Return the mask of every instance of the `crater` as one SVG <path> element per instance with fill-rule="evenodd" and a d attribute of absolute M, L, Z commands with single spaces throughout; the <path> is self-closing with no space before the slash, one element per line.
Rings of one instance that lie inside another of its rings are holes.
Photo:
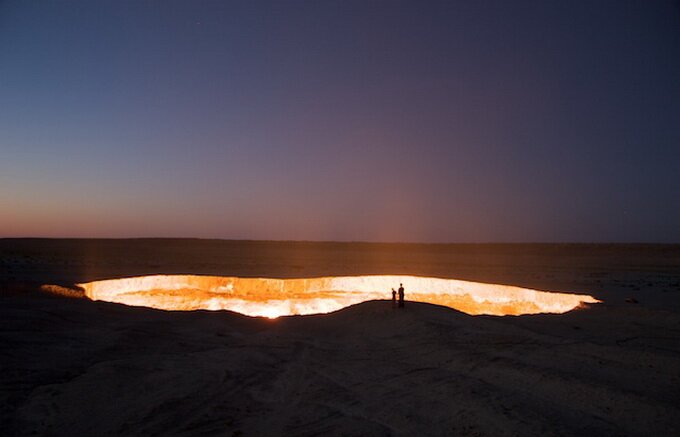
<path fill-rule="evenodd" d="M 550 292 L 512 286 L 429 277 L 386 275 L 327 277 L 295 279 L 252 278 L 187 275 L 154 275 L 97 281 L 79 284 L 87 298 L 92 300 L 178 311 L 203 310 L 231 310 L 245 315 L 275 318 L 281 316 L 329 313 L 367 300 L 392 299 L 391 288 L 398 289 L 400 282 L 405 287 L 406 301 L 416 301 L 446 306 L 471 315 L 517 315 L 547 313 L 565 313 L 587 303 L 601 302 L 589 295 L 558 292 Z"/>

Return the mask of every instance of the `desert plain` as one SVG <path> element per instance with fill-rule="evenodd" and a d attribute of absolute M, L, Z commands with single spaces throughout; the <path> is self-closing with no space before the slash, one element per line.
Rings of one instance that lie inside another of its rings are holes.
<path fill-rule="evenodd" d="M 482 436 L 573 435 L 680 435 L 680 245 L 618 244 L 394 244 L 235 241 L 180 239 L 83 240 L 45 239 L 0 239 L 0 428 L 2 435 L 218 435 L 223 436 L 302 435 L 459 435 Z M 84 282 L 162 274 L 282 278 L 375 275 L 407 275 L 464 280 L 591 295 L 602 303 L 583 305 L 567 313 L 512 316 L 470 315 L 447 307 L 408 301 L 404 310 L 392 308 L 388 289 L 383 300 L 366 301 L 328 314 L 268 318 L 250 317 L 229 310 L 167 311 L 64 296 L 40 291 L 45 284 L 68 288 Z"/>

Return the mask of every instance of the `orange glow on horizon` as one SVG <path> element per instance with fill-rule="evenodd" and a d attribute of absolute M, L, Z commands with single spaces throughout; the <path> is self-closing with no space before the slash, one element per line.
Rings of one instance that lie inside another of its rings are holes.
<path fill-rule="evenodd" d="M 504 285 L 489 284 L 448 279 L 389 275 L 286 279 L 222 277 L 185 275 L 155 275 L 149 276 L 107 280 L 80 284 L 87 298 L 129 305 L 179 311 L 202 310 L 229 310 L 252 316 L 275 318 L 280 316 L 328 313 L 369 300 L 391 299 L 391 288 L 397 288 L 402 282 L 406 290 L 406 300 L 443 305 L 473 315 L 515 315 L 545 313 L 562 313 L 575 309 L 583 303 L 599 303 L 593 296 L 565 293 L 555 293 Z"/>

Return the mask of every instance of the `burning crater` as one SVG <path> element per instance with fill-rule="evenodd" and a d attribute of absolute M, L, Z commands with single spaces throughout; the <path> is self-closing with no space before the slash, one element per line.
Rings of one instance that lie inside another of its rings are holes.
<path fill-rule="evenodd" d="M 575 309 L 583 303 L 596 303 L 600 301 L 588 295 L 546 292 L 512 286 L 481 283 L 447 279 L 410 276 L 362 276 L 291 279 L 248 278 L 182 275 L 157 275 L 108 280 L 78 284 L 84 291 L 85 296 L 91 299 L 136 306 L 143 306 L 166 310 L 230 310 L 250 316 L 263 316 L 273 318 L 280 316 L 326 313 L 368 300 L 391 299 L 391 290 L 403 283 L 406 290 L 406 300 L 430 303 L 447 306 L 472 315 L 515 315 L 545 313 L 562 313 Z"/>

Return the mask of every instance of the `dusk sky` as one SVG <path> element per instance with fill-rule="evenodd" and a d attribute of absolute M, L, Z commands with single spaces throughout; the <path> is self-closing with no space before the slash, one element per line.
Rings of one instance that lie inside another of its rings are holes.
<path fill-rule="evenodd" d="M 0 237 L 192 237 L 246 239 L 458 242 L 680 242 L 680 3 L 671 1 L 302 1 L 0 1 Z"/>

